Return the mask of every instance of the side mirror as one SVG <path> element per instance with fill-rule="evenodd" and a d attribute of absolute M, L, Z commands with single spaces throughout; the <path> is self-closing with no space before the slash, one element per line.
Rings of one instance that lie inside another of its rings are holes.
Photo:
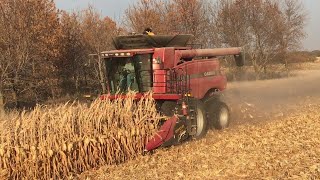
<path fill-rule="evenodd" d="M 235 61 L 237 66 L 240 67 L 244 66 L 244 62 L 245 60 L 243 55 L 242 54 L 242 53 L 238 55 L 234 55 Z"/>

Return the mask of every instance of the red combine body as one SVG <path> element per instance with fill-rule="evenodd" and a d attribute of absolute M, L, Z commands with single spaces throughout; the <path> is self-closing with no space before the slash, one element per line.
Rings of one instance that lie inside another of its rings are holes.
<path fill-rule="evenodd" d="M 234 55 L 237 66 L 242 66 L 243 62 L 241 54 L 241 48 L 195 49 L 186 46 L 192 35 L 159 36 L 139 35 L 132 36 L 119 36 L 114 39 L 114 44 L 117 50 L 101 52 L 105 59 L 106 65 L 108 95 L 102 95 L 100 99 L 111 98 L 125 98 L 125 93 L 129 90 L 137 91 L 137 98 L 142 97 L 145 92 L 152 91 L 160 112 L 172 118 L 164 122 L 161 128 L 161 135 L 155 137 L 148 142 L 146 149 L 151 150 L 161 145 L 166 146 L 177 143 L 189 137 L 199 138 L 205 135 L 209 127 L 214 127 L 218 129 L 222 129 L 227 127 L 229 123 L 229 110 L 226 104 L 220 101 L 219 96 L 219 92 L 224 90 L 227 85 L 226 76 L 221 72 L 218 56 Z"/>

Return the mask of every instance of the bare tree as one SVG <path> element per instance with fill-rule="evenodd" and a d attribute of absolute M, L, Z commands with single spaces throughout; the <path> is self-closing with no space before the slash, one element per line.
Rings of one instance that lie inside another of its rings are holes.
<path fill-rule="evenodd" d="M 283 28 L 280 34 L 281 37 L 279 38 L 280 42 L 281 50 L 283 61 L 288 72 L 288 51 L 293 51 L 299 49 L 301 46 L 301 41 L 305 38 L 306 34 L 303 30 L 306 24 L 306 20 L 307 14 L 301 1 L 297 0 L 284 0 L 286 1 L 282 1 L 281 5 L 283 14 L 284 22 L 282 28 Z"/>
<path fill-rule="evenodd" d="M 61 16 L 60 21 L 62 29 L 62 36 L 60 42 L 62 45 L 61 55 L 60 59 L 56 62 L 56 66 L 58 67 L 60 75 L 62 89 L 66 92 L 63 93 L 80 93 L 80 84 L 82 79 L 86 78 L 86 73 L 87 71 L 86 66 L 87 62 L 86 61 L 88 57 L 87 50 L 87 45 L 84 39 L 84 33 L 81 27 L 80 16 L 79 12 L 75 12 L 69 13 L 65 12 L 61 12 Z"/>
<path fill-rule="evenodd" d="M 30 1 L 17 0 L 13 1 L 9 0 L 2 0 L 0 3 L 0 22 L 1 26 L 0 31 L 1 65 L 0 69 L 1 79 L 0 92 L 3 92 L 4 87 L 12 92 L 13 99 L 17 102 L 20 94 L 26 92 L 35 94 L 36 88 L 44 84 L 50 84 L 51 81 L 48 80 L 50 73 L 53 69 L 52 63 L 51 63 L 54 58 L 58 57 L 59 51 L 58 38 L 59 40 L 59 28 L 58 13 L 53 2 L 48 0 L 28 0 Z M 0 107 L 3 107 L 3 101 L 4 100 L 0 100 Z"/>
<path fill-rule="evenodd" d="M 170 29 L 170 31 L 181 33 L 186 33 L 194 35 L 194 39 L 192 43 L 200 44 L 209 47 L 207 35 L 209 26 L 209 16 L 208 11 L 209 3 L 204 0 L 173 0 L 166 3 L 167 16 L 166 23 Z"/>
<path fill-rule="evenodd" d="M 213 7 L 211 11 L 212 17 L 212 21 L 211 26 L 212 30 L 211 39 L 221 46 L 244 46 L 249 59 L 254 67 L 257 77 L 262 73 L 266 73 L 268 65 L 270 65 L 274 59 L 284 52 L 289 50 L 286 42 L 291 42 L 290 48 L 295 44 L 299 44 L 304 33 L 303 26 L 305 19 L 305 14 L 301 11 L 303 10 L 297 1 L 287 1 L 283 3 L 273 0 L 230 0 L 226 1 L 220 0 Z M 288 18 L 288 9 L 295 14 L 296 19 Z M 297 36 L 288 36 L 292 30 L 287 29 L 293 29 Z"/>
<path fill-rule="evenodd" d="M 171 1 L 159 0 L 147 1 L 145 0 L 141 0 L 136 3 L 132 5 L 126 10 L 125 17 L 125 24 L 128 28 L 128 30 L 140 33 L 147 27 L 152 27 L 155 32 L 161 34 L 170 34 L 189 33 L 195 35 L 194 42 L 197 43 L 207 45 L 207 32 L 209 19 L 208 12 L 208 8 L 209 3 L 204 0 L 175 0 Z"/>
<path fill-rule="evenodd" d="M 81 27 L 83 31 L 84 35 L 84 39 L 87 44 L 88 50 L 87 48 L 88 55 L 93 54 L 97 55 L 92 59 L 95 61 L 94 65 L 96 73 L 97 79 L 99 80 L 103 93 L 107 92 L 106 91 L 105 69 L 105 65 L 102 57 L 101 56 L 101 52 L 105 50 L 112 49 L 112 39 L 118 32 L 117 26 L 115 22 L 108 17 L 102 17 L 94 8 L 90 7 L 83 12 L 81 19 Z"/>
<path fill-rule="evenodd" d="M 165 20 L 167 16 L 167 15 L 165 11 L 165 1 L 161 0 L 139 0 L 138 2 L 131 5 L 129 7 L 125 12 L 125 18 L 124 22 L 125 28 L 128 32 L 142 33 L 145 28 L 150 27 L 157 33 L 167 33 L 168 31 L 168 23 L 167 25 Z"/>

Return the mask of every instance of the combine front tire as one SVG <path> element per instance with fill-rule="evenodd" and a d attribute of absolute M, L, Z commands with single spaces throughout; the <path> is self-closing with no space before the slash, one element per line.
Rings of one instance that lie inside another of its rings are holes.
<path fill-rule="evenodd" d="M 215 101 L 215 102 L 210 103 L 207 108 L 208 119 L 209 125 L 210 128 L 214 127 L 216 129 L 220 129 L 218 130 L 224 129 L 228 127 L 230 122 L 230 114 L 228 106 L 223 102 L 219 101 Z"/>
<path fill-rule="evenodd" d="M 199 139 L 205 136 L 207 132 L 208 128 L 207 127 L 207 121 L 206 114 L 203 102 L 199 100 L 193 99 L 194 100 L 190 100 L 189 104 L 190 112 L 190 118 L 192 123 L 192 127 L 195 127 L 196 129 L 192 136 L 196 139 Z"/>

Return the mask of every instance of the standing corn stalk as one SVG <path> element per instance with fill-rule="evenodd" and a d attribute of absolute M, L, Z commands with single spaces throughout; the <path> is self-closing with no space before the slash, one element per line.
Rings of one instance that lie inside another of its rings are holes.
<path fill-rule="evenodd" d="M 117 164 L 136 157 L 139 154 L 143 152 L 146 140 L 154 132 L 154 128 L 160 119 L 154 102 L 150 94 L 143 98 L 138 102 L 134 102 L 135 93 L 129 93 L 127 99 L 118 99 L 114 101 L 107 100 L 105 101 L 96 100 L 89 106 L 84 104 L 76 103 L 61 105 L 54 107 L 37 106 L 31 113 L 23 112 L 0 124 L 0 160 L 1 178 L 16 179 L 63 179 L 68 177 L 73 174 L 77 174 L 92 168 L 99 167 L 103 165 Z"/>

